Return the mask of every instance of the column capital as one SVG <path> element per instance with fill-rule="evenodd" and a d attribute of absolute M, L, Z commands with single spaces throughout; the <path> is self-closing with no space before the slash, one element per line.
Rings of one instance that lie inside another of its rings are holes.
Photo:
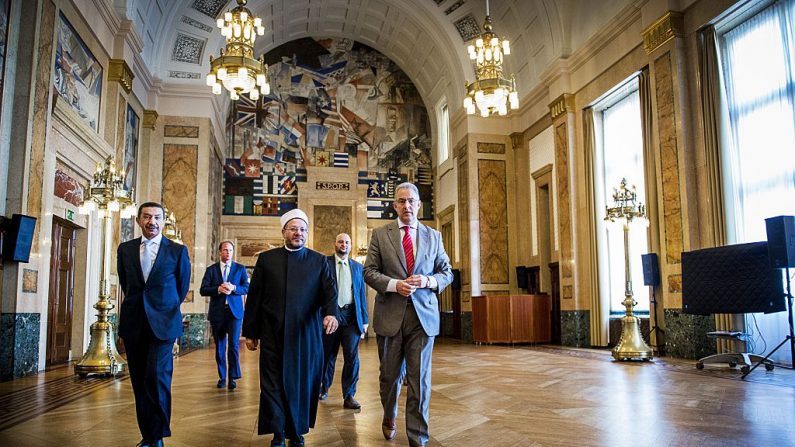
<path fill-rule="evenodd" d="M 132 89 L 132 82 L 134 78 L 134 75 L 131 69 L 128 65 L 125 60 L 121 59 L 109 59 L 108 80 L 111 81 L 118 81 L 125 91 L 129 94 Z"/>
<path fill-rule="evenodd" d="M 684 23 L 682 14 L 674 11 L 667 11 L 666 13 L 642 31 L 643 42 L 645 51 L 650 54 L 667 42 L 675 37 L 684 37 Z"/>
<path fill-rule="evenodd" d="M 511 141 L 512 145 L 514 151 L 518 150 L 522 148 L 524 144 L 524 132 L 515 132 L 510 134 Z"/>
<path fill-rule="evenodd" d="M 143 127 L 145 128 L 154 129 L 159 115 L 155 110 L 144 110 L 143 115 Z"/>
<path fill-rule="evenodd" d="M 572 94 L 564 93 L 557 98 L 551 103 L 549 105 L 551 116 L 553 120 L 568 112 L 574 112 L 575 108 L 574 95 Z"/>

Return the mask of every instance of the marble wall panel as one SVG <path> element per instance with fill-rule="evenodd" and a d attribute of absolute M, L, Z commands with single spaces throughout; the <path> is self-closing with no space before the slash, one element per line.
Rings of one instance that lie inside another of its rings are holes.
<path fill-rule="evenodd" d="M 196 348 L 206 347 L 209 345 L 210 333 L 207 315 L 203 313 L 185 313 L 183 316 L 183 321 L 188 321 L 189 323 L 187 347 Z"/>
<path fill-rule="evenodd" d="M 2 313 L 0 317 L 0 381 L 3 381 L 36 373 L 38 369 L 38 365 L 41 316 L 37 313 Z"/>
<path fill-rule="evenodd" d="M 115 134 L 115 148 L 116 152 L 115 159 L 118 166 L 125 167 L 121 160 L 124 160 L 125 140 L 126 115 L 127 111 L 127 102 L 123 95 L 119 94 L 117 106 L 117 110 Z"/>
<path fill-rule="evenodd" d="M 468 186 L 468 163 L 465 157 L 459 161 L 458 172 L 458 183 L 457 187 L 458 195 L 458 201 L 457 205 L 459 212 L 459 237 L 461 262 L 460 264 L 462 285 L 466 285 L 470 284 L 470 273 L 469 269 L 470 263 L 469 211 Z"/>
<path fill-rule="evenodd" d="M 474 343 L 473 330 L 472 316 L 472 312 L 461 312 L 461 340 L 468 343 Z"/>
<path fill-rule="evenodd" d="M 563 122 L 555 127 L 555 162 L 557 186 L 559 238 L 560 253 L 559 257 L 561 276 L 562 279 L 567 279 L 573 276 L 572 267 L 573 256 L 572 249 L 572 233 L 570 203 L 569 153 L 567 124 Z"/>
<path fill-rule="evenodd" d="M 163 149 L 163 176 L 162 203 L 175 215 L 177 226 L 182 232 L 182 238 L 188 249 L 191 260 L 195 260 L 194 252 L 195 244 L 195 224 L 197 181 L 198 145 L 164 144 Z"/>
<path fill-rule="evenodd" d="M 590 311 L 586 310 L 575 310 L 573 311 L 561 311 L 561 344 L 565 346 L 586 347 L 591 347 L 590 334 Z"/>
<path fill-rule="evenodd" d="M 675 358 L 697 359 L 717 353 L 716 343 L 707 337 L 707 332 L 716 331 L 714 316 L 689 315 L 684 313 L 679 309 L 665 309 L 664 313 L 665 329 L 665 350 L 667 355 Z"/>
<path fill-rule="evenodd" d="M 344 232 L 352 235 L 352 208 L 344 206 L 315 205 L 313 209 L 314 213 L 314 221 L 312 225 L 314 250 L 329 255 L 334 253 L 334 245 L 337 235 Z"/>
<path fill-rule="evenodd" d="M 44 156 L 46 144 L 50 100 L 52 89 L 50 88 L 52 67 L 50 63 L 53 51 L 55 28 L 56 9 L 53 1 L 45 1 L 41 11 L 40 28 L 37 53 L 39 62 L 36 67 L 33 106 L 33 113 L 30 158 L 30 174 L 28 184 L 27 206 L 26 214 L 37 218 L 41 217 L 43 195 L 44 171 Z M 38 252 L 38 234 L 41 226 L 36 224 L 31 250 L 34 254 Z"/>
<path fill-rule="evenodd" d="M 484 142 L 477 142 L 477 149 L 478 153 L 505 154 L 505 144 Z"/>
<path fill-rule="evenodd" d="M 654 72 L 655 78 L 659 136 L 662 173 L 663 214 L 665 230 L 666 261 L 670 264 L 677 264 L 681 262 L 681 253 L 683 249 L 683 234 L 681 202 L 680 197 L 677 135 L 674 96 L 674 80 L 672 76 L 671 57 L 670 53 L 666 53 L 654 61 Z"/>
<path fill-rule="evenodd" d="M 63 199 L 67 202 L 75 206 L 79 206 L 84 199 L 85 189 L 77 180 L 59 168 L 55 170 L 54 194 L 55 196 Z"/>
<path fill-rule="evenodd" d="M 478 160 L 479 194 L 479 219 L 481 284 L 504 284 L 509 282 L 508 269 L 509 265 L 508 252 L 507 203 L 506 169 L 505 162 L 500 160 Z"/>
<path fill-rule="evenodd" d="M 199 138 L 199 127 L 197 126 L 164 125 L 164 136 L 167 137 L 195 138 Z"/>

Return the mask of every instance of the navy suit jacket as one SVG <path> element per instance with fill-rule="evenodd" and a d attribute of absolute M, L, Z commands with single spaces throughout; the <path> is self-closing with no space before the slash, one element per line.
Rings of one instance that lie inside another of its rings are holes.
<path fill-rule="evenodd" d="M 368 314 L 366 296 L 366 292 L 363 273 L 363 265 L 349 257 L 348 259 L 351 272 L 351 277 L 353 285 L 353 302 L 356 312 L 357 323 L 360 333 L 364 332 L 363 324 L 368 324 Z M 336 259 L 335 254 L 327 257 L 331 270 L 334 275 L 335 279 L 337 270 L 336 265 Z"/>
<path fill-rule="evenodd" d="M 230 263 L 230 270 L 226 281 L 235 285 L 235 291 L 228 295 L 218 293 L 218 288 L 223 282 L 221 267 L 220 262 L 209 266 L 206 270 L 201 284 L 200 291 L 201 296 L 210 296 L 210 302 L 208 314 L 208 320 L 213 324 L 219 324 L 223 322 L 225 318 L 225 304 L 228 303 L 230 310 L 236 319 L 242 319 L 244 310 L 242 296 L 248 293 L 249 282 L 245 267 L 239 263 L 233 262 Z"/>
<path fill-rule="evenodd" d="M 146 320 L 157 339 L 164 340 L 176 339 L 182 335 L 182 318 L 180 306 L 189 291 L 191 272 L 190 260 L 185 246 L 171 241 L 164 236 L 161 240 L 159 250 L 148 278 L 144 281 L 140 259 L 141 236 L 120 244 L 117 251 L 117 269 L 121 288 L 124 293 L 124 300 L 120 308 L 119 334 L 122 338 L 139 339 Z"/>

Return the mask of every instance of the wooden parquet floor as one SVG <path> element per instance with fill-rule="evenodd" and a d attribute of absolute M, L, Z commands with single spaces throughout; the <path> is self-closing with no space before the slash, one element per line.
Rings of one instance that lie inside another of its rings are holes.
<path fill-rule="evenodd" d="M 740 372 L 713 366 L 698 373 L 691 362 L 664 359 L 646 363 L 612 363 L 608 351 L 528 347 L 477 346 L 438 339 L 434 353 L 430 446 L 743 446 L 758 445 L 795 446 L 795 372 L 780 367 L 769 373 L 759 368 L 748 381 L 738 380 Z M 139 441 L 130 382 L 126 376 L 78 380 L 67 367 L 0 384 L 0 446 L 53 447 L 75 446 L 132 447 Z M 258 404 L 257 355 L 241 350 L 244 377 L 234 392 L 217 388 L 212 349 L 197 350 L 175 360 L 172 431 L 174 435 L 165 442 L 169 447 L 266 446 L 271 438 L 256 436 L 256 419 Z M 364 408 L 359 412 L 343 409 L 339 383 L 340 362 L 329 399 L 321 402 L 316 426 L 306 438 L 308 446 L 348 446 L 379 447 L 407 445 L 402 396 L 396 441 L 384 441 L 380 428 L 382 414 L 378 392 L 378 363 L 375 344 L 369 340 L 360 347 L 361 376 L 356 397 Z"/>

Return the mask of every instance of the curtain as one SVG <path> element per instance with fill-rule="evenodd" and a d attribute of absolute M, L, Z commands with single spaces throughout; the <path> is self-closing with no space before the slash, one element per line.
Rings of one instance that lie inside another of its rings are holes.
<path fill-rule="evenodd" d="M 584 132 L 585 172 L 585 184 L 588 189 L 585 195 L 587 209 L 592 218 L 588 227 L 589 261 L 588 289 L 590 298 L 591 310 L 591 345 L 596 346 L 607 346 L 609 341 L 609 328 L 610 306 L 609 299 L 601 299 L 599 284 L 599 251 L 597 247 L 597 238 L 598 232 L 597 221 L 603 218 L 601 208 L 597 207 L 597 200 L 595 187 L 597 180 L 594 175 L 594 171 L 596 164 L 595 158 L 597 150 L 593 109 L 589 107 L 583 110 Z"/>
<path fill-rule="evenodd" d="M 657 201 L 657 174 L 655 146 L 653 139 L 653 120 L 654 112 L 652 104 L 652 94 L 649 69 L 645 67 L 638 76 L 638 91 L 639 95 L 641 130 L 643 149 L 644 172 L 645 178 L 649 180 L 645 184 L 645 189 L 647 213 L 650 224 L 647 234 L 650 252 L 660 253 L 659 227 Z M 653 313 L 654 309 L 650 306 L 650 322 L 653 327 L 662 327 L 659 321 L 662 317 L 665 308 L 660 301 L 657 306 L 658 314 Z M 662 296 L 661 290 L 664 283 L 662 276 L 663 270 L 661 266 L 661 286 L 653 290 L 649 289 L 649 293 L 655 293 L 656 299 L 660 300 Z M 664 341 L 657 339 L 657 333 L 653 333 L 649 335 L 653 346 L 660 346 Z"/>
<path fill-rule="evenodd" d="M 767 239 L 764 218 L 775 216 L 795 214 L 795 117 L 795 40 L 792 35 L 795 24 L 795 1 L 780 1 L 721 35 L 719 42 L 726 102 L 728 111 L 728 128 L 723 132 L 728 136 L 729 144 L 721 153 L 726 219 L 726 238 L 728 243 L 740 243 Z M 748 348 L 757 353 L 766 353 L 789 333 L 786 311 L 773 314 L 751 314 L 746 324 L 746 332 L 758 328 Z M 771 358 L 775 362 L 791 364 L 790 349 L 781 349 Z"/>

